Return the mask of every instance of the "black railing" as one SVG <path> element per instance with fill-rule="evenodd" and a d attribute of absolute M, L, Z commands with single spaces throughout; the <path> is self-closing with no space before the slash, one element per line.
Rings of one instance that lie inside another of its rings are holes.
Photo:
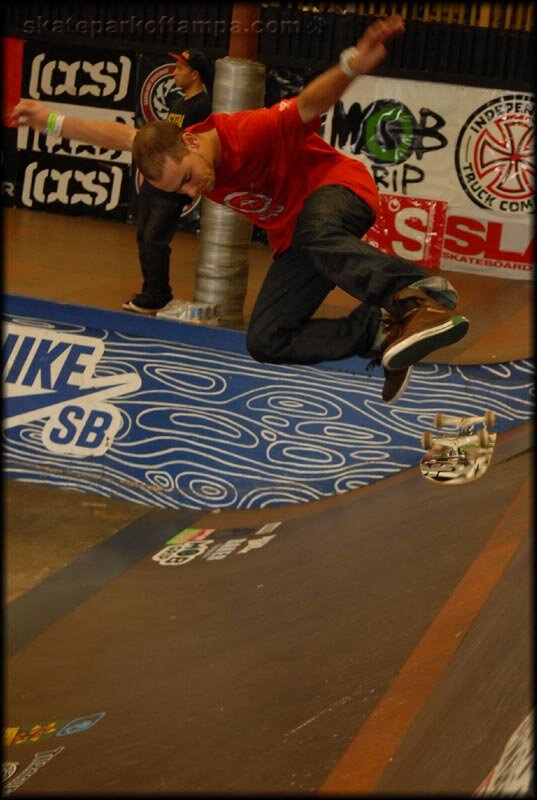
<path fill-rule="evenodd" d="M 379 75 L 471 85 L 527 90 L 533 90 L 533 51 L 535 39 L 533 32 L 407 19 L 405 35 L 391 42 L 386 60 L 378 70 Z M 339 13 L 284 9 L 273 6 L 267 6 L 262 9 L 262 21 L 258 53 L 259 60 L 267 64 L 290 68 L 321 70 L 333 63 L 342 49 L 356 42 L 364 29 L 374 17 Z"/>

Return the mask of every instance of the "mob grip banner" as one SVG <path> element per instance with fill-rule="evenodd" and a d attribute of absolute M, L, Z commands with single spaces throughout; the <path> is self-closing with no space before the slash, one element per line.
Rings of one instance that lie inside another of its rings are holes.
<path fill-rule="evenodd" d="M 323 135 L 333 146 L 367 164 L 382 195 L 382 212 L 368 238 L 384 250 L 433 267 L 526 279 L 533 276 L 533 215 L 535 208 L 534 123 L 535 99 L 533 93 L 515 92 L 364 76 L 347 90 L 326 117 Z"/>

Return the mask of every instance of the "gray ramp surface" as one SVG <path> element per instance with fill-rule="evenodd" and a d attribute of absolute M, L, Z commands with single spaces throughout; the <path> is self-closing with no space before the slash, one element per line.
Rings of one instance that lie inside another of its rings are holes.
<path fill-rule="evenodd" d="M 197 544 L 206 551 L 186 563 L 165 566 L 153 558 L 182 527 L 197 526 L 192 514 L 165 525 L 166 512 L 159 515 L 162 532 L 153 524 L 145 552 L 24 642 L 6 664 L 6 723 L 13 739 L 4 752 L 19 794 L 253 792 L 317 792 L 489 538 L 530 473 L 529 455 L 509 446 L 482 480 L 455 490 L 428 484 L 414 470 L 378 483 L 374 491 L 353 492 L 332 508 L 286 520 L 273 531 L 259 533 L 252 513 L 243 529 L 219 528 Z M 469 704 L 463 688 L 446 687 L 434 699 L 439 715 L 424 718 L 431 743 L 441 729 L 446 703 Z M 529 681 L 524 668 L 501 678 L 495 673 L 493 691 L 503 697 L 506 680 Z M 459 681 L 469 680 L 468 691 L 475 694 L 469 669 L 478 669 L 468 654 Z M 486 752 L 476 771 L 483 778 L 498 753 Z M 518 706 L 501 719 L 507 741 Z M 210 560 L 206 555 L 227 542 L 228 555 Z M 502 648 L 488 650 L 490 658 L 509 658 Z M 389 791 L 397 791 L 398 779 L 395 763 Z M 490 621 L 482 629 L 482 636 L 495 636 Z M 462 732 L 451 712 L 450 724 L 459 737 Z M 463 770 L 464 752 L 452 770 Z M 526 694 L 518 692 L 521 717 Z M 121 547 L 128 549 L 128 536 L 122 531 Z M 251 545 L 265 535 L 263 546 Z M 506 625 L 510 609 L 503 604 Z M 490 670 L 483 664 L 483 682 Z"/>

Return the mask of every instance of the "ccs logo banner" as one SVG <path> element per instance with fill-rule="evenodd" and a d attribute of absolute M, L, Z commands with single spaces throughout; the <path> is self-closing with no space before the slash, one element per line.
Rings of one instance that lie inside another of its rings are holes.
<path fill-rule="evenodd" d="M 22 192 L 22 201 L 24 205 L 31 208 L 35 205 L 49 205 L 55 203 L 73 207 L 81 205 L 93 208 L 101 206 L 106 212 L 116 209 L 120 203 L 123 172 L 120 167 L 112 167 L 105 169 L 78 168 L 61 170 L 45 166 L 40 167 L 39 162 L 32 162 L 25 168 Z"/>
<path fill-rule="evenodd" d="M 19 166 L 20 201 L 22 206 L 36 210 L 56 211 L 71 215 L 88 214 L 115 219 L 122 219 L 126 217 L 128 205 L 129 183 L 129 168 L 123 165 L 91 161 L 81 158 L 57 158 L 46 155 L 33 156 L 27 152 L 20 151 Z"/>
<path fill-rule="evenodd" d="M 126 220 L 129 215 L 131 153 L 89 145 L 74 140 L 68 141 L 19 127 L 17 134 L 17 151 L 11 155 L 17 165 L 14 192 L 16 205 L 37 210 L 76 215 L 81 214 Z M 50 110 L 79 118 L 119 122 L 134 126 L 136 70 L 134 56 L 87 47 L 65 47 L 39 42 L 25 42 L 21 97 L 43 100 Z"/>
<path fill-rule="evenodd" d="M 37 420 L 46 420 L 42 433 L 42 443 L 49 451 L 81 457 L 102 455 L 109 449 L 122 424 L 121 411 L 108 401 L 139 390 L 142 378 L 135 372 L 95 377 L 94 372 L 104 352 L 104 343 L 99 339 L 32 327 L 8 322 L 5 326 L 2 347 L 2 357 L 4 381 L 4 427 L 8 428 Z"/>
<path fill-rule="evenodd" d="M 47 101 L 71 102 L 76 98 L 76 102 L 94 107 L 128 109 L 133 107 L 135 76 L 132 56 L 111 51 L 96 50 L 92 47 L 61 47 L 47 43 L 27 42 L 25 48 L 23 91 L 24 96 Z"/>

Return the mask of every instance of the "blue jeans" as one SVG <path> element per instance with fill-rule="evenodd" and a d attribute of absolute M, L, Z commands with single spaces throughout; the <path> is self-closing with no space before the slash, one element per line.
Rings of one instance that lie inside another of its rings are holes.
<path fill-rule="evenodd" d="M 306 200 L 296 223 L 291 247 L 277 257 L 269 268 L 252 313 L 247 334 L 247 347 L 253 358 L 262 362 L 312 364 L 327 360 L 339 360 L 353 355 L 372 356 L 372 348 L 380 323 L 381 308 L 389 308 L 393 293 L 416 282 L 426 280 L 420 287 L 425 291 L 430 282 L 436 300 L 448 306 L 456 305 L 456 291 L 444 279 L 430 278 L 427 272 L 410 261 L 381 252 L 360 239 L 374 222 L 374 214 L 365 202 L 348 188 L 338 185 L 328 185 L 315 190 Z M 328 294 L 337 285 L 362 303 L 346 317 L 337 319 L 311 318 Z"/>
<path fill-rule="evenodd" d="M 138 198 L 137 223 L 137 239 L 140 265 L 143 278 L 142 293 L 158 304 L 165 304 L 172 299 L 172 291 L 169 280 L 171 247 L 169 246 L 177 225 L 183 206 L 191 201 L 188 196 L 171 192 L 165 192 L 154 187 L 144 179 Z"/>

